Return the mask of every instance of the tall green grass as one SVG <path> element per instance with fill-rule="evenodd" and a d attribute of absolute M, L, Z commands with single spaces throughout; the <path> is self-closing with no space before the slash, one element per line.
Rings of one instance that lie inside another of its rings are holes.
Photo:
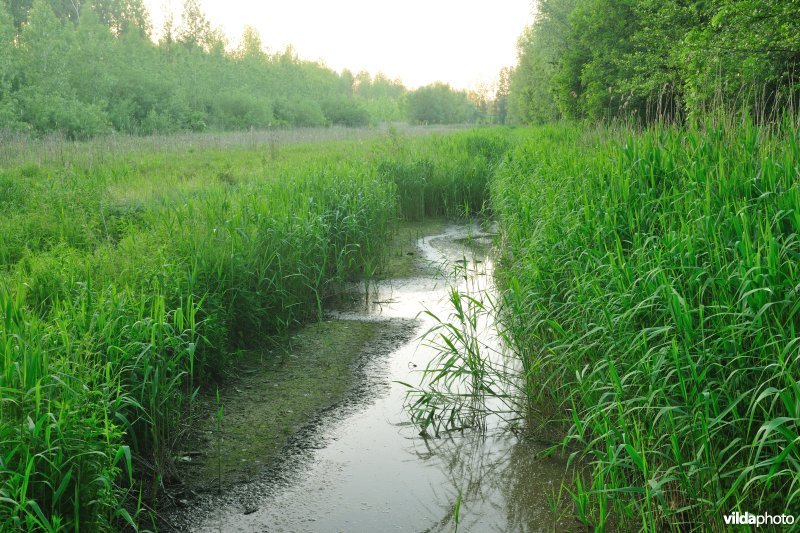
<path fill-rule="evenodd" d="M 509 131 L 501 129 L 490 129 L 443 137 L 432 137 L 423 145 L 416 145 L 409 150 L 401 148 L 378 163 L 378 173 L 397 185 L 400 209 L 406 219 L 419 220 L 425 217 L 466 217 L 480 214 L 488 216 L 490 212 L 488 183 L 495 167 L 513 141 Z"/>
<path fill-rule="evenodd" d="M 180 421 L 197 389 L 211 381 L 239 350 L 316 317 L 342 281 L 367 278 L 379 270 L 396 219 L 484 214 L 498 218 L 502 229 L 499 277 L 504 327 L 522 363 L 529 402 L 553 408 L 566 429 L 565 443 L 588 468 L 570 487 L 580 519 L 596 527 L 677 530 L 722 527 L 722 514 L 739 511 L 780 513 L 800 510 L 800 340 L 800 243 L 800 145 L 794 120 L 759 128 L 746 121 L 716 120 L 693 126 L 657 126 L 645 131 L 560 125 L 526 130 L 489 130 L 413 139 L 395 135 L 368 141 L 282 146 L 277 151 L 254 145 L 174 147 L 67 158 L 64 163 L 16 161 L 0 171 L 0 460 L 0 529 L 89 530 L 148 523 L 152 493 L 173 475 L 171 449 L 180 435 Z"/>
<path fill-rule="evenodd" d="M 504 288 L 504 321 L 525 369 L 531 401 L 556 407 L 569 431 L 565 441 L 589 467 L 589 478 L 577 477 L 573 492 L 581 520 L 596 527 L 654 530 L 722 529 L 724 513 L 799 513 L 800 499 L 800 159 L 797 124 L 790 119 L 766 128 L 730 119 L 680 127 L 656 126 L 641 133 L 621 128 L 587 128 L 562 125 L 533 129 L 499 166 L 491 185 L 492 207 L 503 228 L 501 284 Z"/>
<path fill-rule="evenodd" d="M 151 524 L 155 495 L 174 475 L 172 450 L 182 431 L 180 422 L 198 388 L 214 379 L 238 349 L 258 346 L 259 341 L 320 317 L 325 301 L 343 282 L 372 275 L 379 269 L 396 221 L 423 205 L 422 211 L 452 214 L 458 209 L 478 209 L 486 194 L 484 138 L 478 134 L 457 134 L 451 137 L 411 139 L 396 135 L 369 141 L 283 146 L 278 151 L 247 143 L 223 147 L 184 145 L 152 150 L 134 149 L 98 156 L 93 145 L 85 157 L 74 153 L 61 164 L 50 161 L 13 163 L 0 172 L 0 355 L 0 530 L 95 530 Z M 404 168 L 429 168 L 433 180 L 421 186 Z M 411 190 L 448 205 L 410 204 Z M 458 177 L 471 176 L 463 185 Z"/>

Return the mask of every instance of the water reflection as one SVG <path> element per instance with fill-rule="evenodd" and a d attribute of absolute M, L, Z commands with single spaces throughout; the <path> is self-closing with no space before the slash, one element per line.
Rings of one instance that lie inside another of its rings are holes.
<path fill-rule="evenodd" d="M 354 409 L 333 411 L 315 431 L 316 444 L 308 447 L 281 484 L 269 475 L 222 497 L 206 496 L 184 512 L 180 522 L 197 531 L 452 531 L 456 524 L 456 502 L 460 502 L 458 514 L 458 531 L 565 531 L 582 529 L 578 524 L 558 519 L 550 503 L 567 471 L 564 460 L 540 457 L 547 445 L 508 431 L 508 418 L 520 410 L 514 363 L 503 350 L 488 313 L 479 313 L 462 324 L 470 335 L 463 340 L 486 355 L 483 379 L 492 379 L 493 394 L 477 391 L 470 376 L 447 383 L 441 377 L 437 410 L 460 400 L 472 409 L 473 419 L 439 427 L 439 431 L 422 431 L 419 424 L 410 423 L 406 406 L 408 387 L 401 383 L 419 383 L 420 375 L 439 354 L 436 333 L 422 344 L 419 337 L 450 319 L 453 292 L 473 294 L 475 305 L 482 305 L 481 295 L 491 295 L 492 261 L 487 249 L 488 236 L 475 226 L 453 226 L 442 235 L 427 237 L 418 242 L 423 258 L 438 266 L 441 273 L 456 270 L 457 276 L 432 276 L 378 282 L 366 302 L 331 314 L 337 318 L 356 320 L 417 320 L 416 340 L 397 346 L 389 357 L 372 360 L 364 370 L 371 382 L 380 382 L 373 399 Z M 452 428 L 478 425 L 482 431 L 467 428 L 455 432 Z"/>

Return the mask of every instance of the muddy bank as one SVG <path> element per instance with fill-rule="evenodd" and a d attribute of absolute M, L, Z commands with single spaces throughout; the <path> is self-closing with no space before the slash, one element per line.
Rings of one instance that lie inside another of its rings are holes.
<path fill-rule="evenodd" d="M 298 372 L 319 370 L 319 382 L 307 382 L 308 376 L 287 377 L 284 390 L 345 386 L 345 400 L 318 408 L 311 422 L 284 439 L 282 447 L 262 442 L 261 431 L 276 443 L 282 428 L 260 422 L 269 415 L 259 413 L 258 397 L 267 398 L 275 380 L 274 372 L 248 382 L 251 388 L 227 393 L 228 402 L 243 409 L 229 422 L 250 435 L 240 438 L 229 436 L 229 455 L 222 460 L 230 475 L 220 492 L 214 484 L 214 447 L 206 457 L 206 489 L 167 516 L 168 522 L 183 531 L 451 531 L 457 520 L 460 531 L 565 531 L 582 529 L 565 512 L 567 496 L 560 488 L 562 480 L 570 476 L 565 459 L 547 455 L 547 443 L 511 432 L 500 423 L 490 424 L 487 431 L 449 432 L 434 438 L 410 422 L 406 404 L 408 389 L 403 383 L 419 383 L 422 371 L 438 353 L 428 342 L 420 342 L 420 337 L 434 325 L 433 315 L 446 317 L 452 310 L 448 298 L 452 291 L 478 287 L 480 291 L 492 291 L 491 236 L 476 226 L 444 226 L 437 222 L 436 233 L 417 238 L 410 228 L 404 236 L 413 243 L 395 255 L 396 271 L 404 274 L 372 282 L 367 296 L 355 285 L 353 297 L 328 313 L 330 320 L 318 326 L 319 340 L 306 342 L 306 354 L 329 352 L 353 358 L 351 366 L 299 363 Z M 480 334 L 487 345 L 497 344 L 489 322 Z M 262 455 L 277 451 L 280 459 L 262 468 Z M 332 380 L 344 380 L 337 386 L 325 383 Z M 322 338 L 339 338 L 320 345 Z"/>
<path fill-rule="evenodd" d="M 396 343 L 406 342 L 412 334 L 413 324 L 404 320 L 381 323 L 340 320 L 327 320 L 303 328 L 287 340 L 286 346 L 245 355 L 235 366 L 219 390 L 219 398 L 214 391 L 205 391 L 195 406 L 194 420 L 186 429 L 186 437 L 177 454 L 176 460 L 183 487 L 174 487 L 173 495 L 181 505 L 191 495 L 228 489 L 234 484 L 249 481 L 266 470 L 273 468 L 292 438 L 298 431 L 311 425 L 327 411 L 342 404 L 359 402 L 380 383 L 371 382 L 363 371 L 366 360 L 388 354 Z"/>

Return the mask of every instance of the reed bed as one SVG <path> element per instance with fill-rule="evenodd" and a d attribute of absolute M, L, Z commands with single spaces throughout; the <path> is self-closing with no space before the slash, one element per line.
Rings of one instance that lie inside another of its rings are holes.
<path fill-rule="evenodd" d="M 0 324 L 0 529 L 79 530 L 148 525 L 152 493 L 172 477 L 172 450 L 181 420 L 198 388 L 210 384 L 238 351 L 317 317 L 343 280 L 367 279 L 379 271 L 396 221 L 431 216 L 493 215 L 501 226 L 498 278 L 500 323 L 524 370 L 523 390 L 536 412 L 552 412 L 565 431 L 563 444 L 579 467 L 570 491 L 578 518 L 595 528 L 661 530 L 721 529 L 725 513 L 797 513 L 800 508 L 800 298 L 800 143 L 795 119 L 757 126 L 747 120 L 711 119 L 697 124 L 654 126 L 642 131 L 616 126 L 553 125 L 531 129 L 490 129 L 411 138 L 392 129 L 369 140 L 290 145 L 168 146 L 158 150 L 132 149 L 99 159 L 76 153 L 67 161 L 15 161 L 0 172 Z"/>
<path fill-rule="evenodd" d="M 236 144 L 224 147 L 176 143 L 149 150 L 138 144 L 97 158 L 95 146 L 69 145 L 76 151 L 63 161 L 37 157 L 0 168 L 0 315 L 0 530 L 95 530 L 150 527 L 156 522 L 153 507 L 157 494 L 174 476 L 172 449 L 181 435 L 181 422 L 199 388 L 213 383 L 239 350 L 257 347 L 260 341 L 320 317 L 326 299 L 345 281 L 367 278 L 379 270 L 396 221 L 404 215 L 400 200 L 408 196 L 406 179 L 387 170 L 386 161 L 403 168 L 424 160 L 434 174 L 455 184 L 459 165 L 469 165 L 470 158 L 449 159 L 481 138 L 478 134 L 415 138 L 393 131 L 365 140 L 283 145 Z M 470 205 L 478 193 L 466 187 L 447 196 L 454 205 Z M 486 181 L 478 187 L 485 196 Z"/>
<path fill-rule="evenodd" d="M 579 519 L 596 528 L 656 531 L 722 530 L 726 513 L 798 514 L 800 507 L 800 322 L 800 147 L 796 120 L 758 127 L 748 120 L 719 119 L 682 127 L 658 125 L 640 132 L 618 127 L 549 126 L 530 131 L 498 168 L 491 185 L 492 207 L 503 227 L 501 284 L 504 288 L 504 322 L 525 369 L 531 403 L 554 406 L 567 430 L 563 445 L 587 466 L 570 488 Z"/>

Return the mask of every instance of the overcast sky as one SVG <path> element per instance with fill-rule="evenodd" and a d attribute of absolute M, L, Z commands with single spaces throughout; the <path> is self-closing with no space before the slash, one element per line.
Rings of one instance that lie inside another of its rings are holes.
<path fill-rule="evenodd" d="M 251 25 L 260 32 L 265 48 L 276 53 L 292 43 L 301 59 L 320 60 L 335 70 L 382 72 L 391 78 L 399 78 L 412 89 L 435 81 L 444 81 L 459 89 L 474 88 L 477 84 L 494 82 L 501 67 L 513 65 L 516 60 L 516 40 L 531 17 L 532 0 L 394 0 L 390 2 L 379 0 L 263 0 L 201 0 L 204 11 L 214 26 L 221 27 L 234 47 L 238 44 L 245 25 Z M 164 13 L 171 10 L 179 22 L 183 0 L 145 0 L 157 32 L 161 29 Z"/>

